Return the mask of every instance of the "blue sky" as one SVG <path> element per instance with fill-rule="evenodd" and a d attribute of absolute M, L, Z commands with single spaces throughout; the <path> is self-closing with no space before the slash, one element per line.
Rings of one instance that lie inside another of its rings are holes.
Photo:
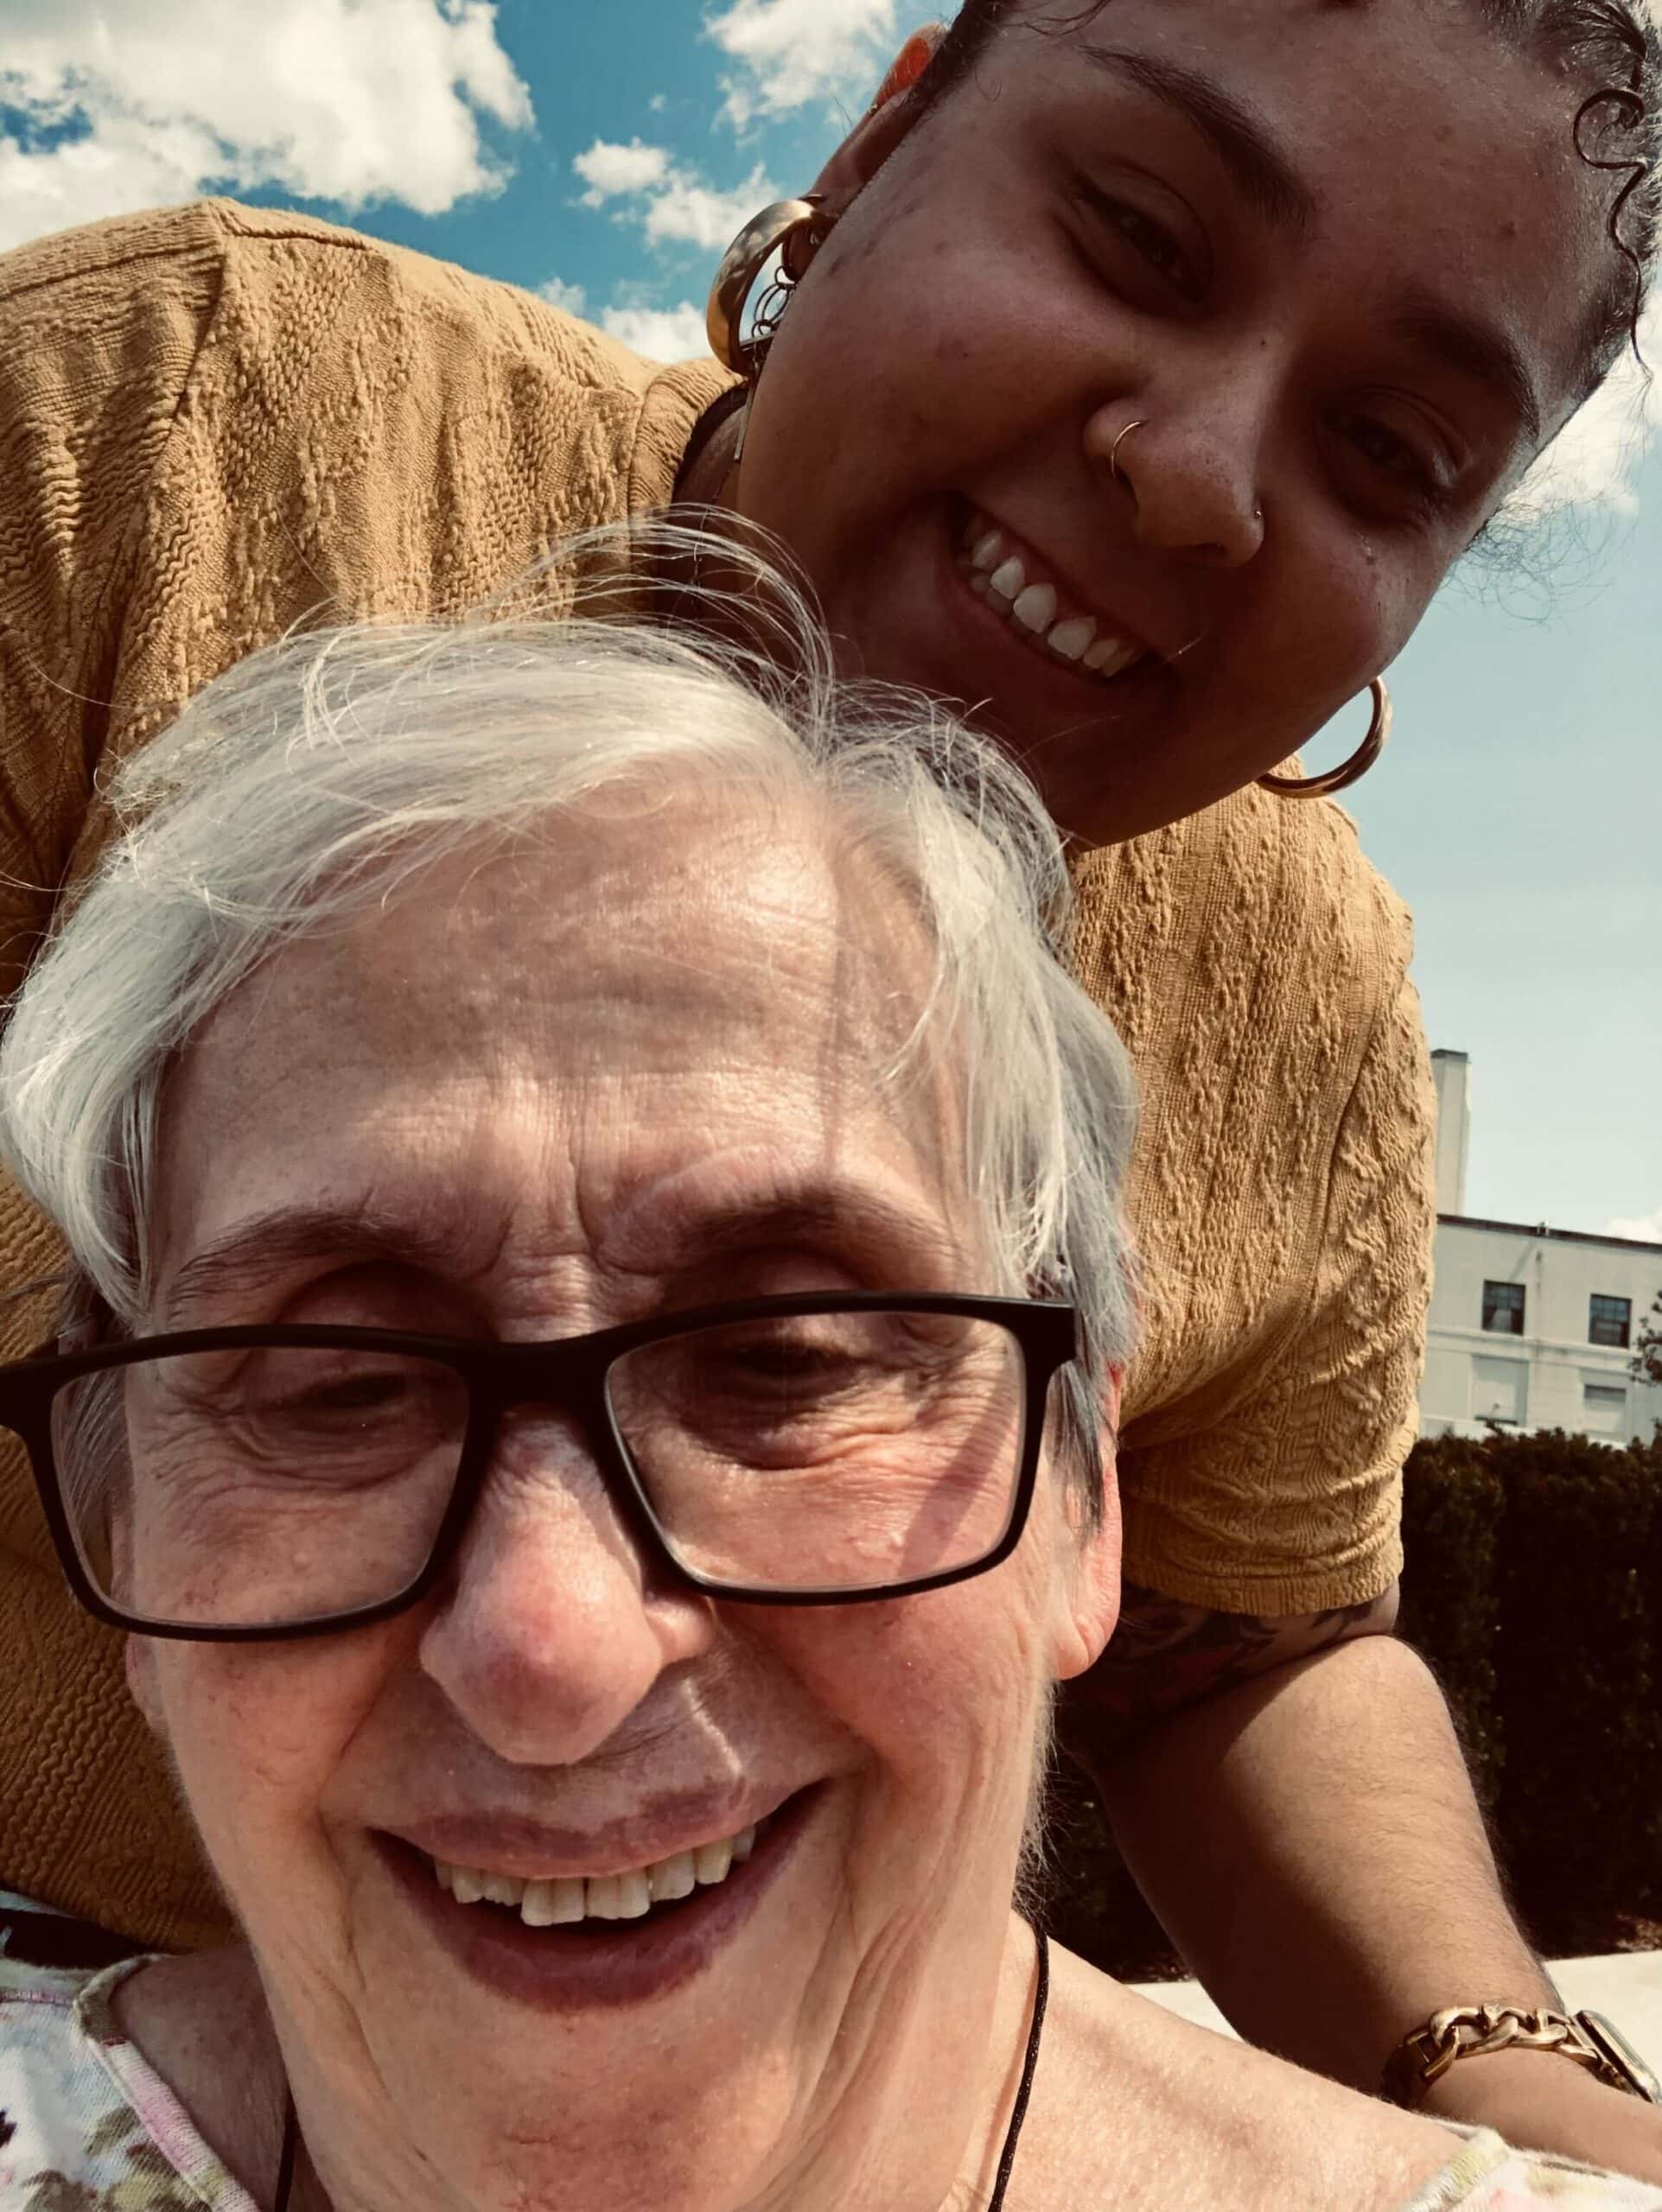
<path fill-rule="evenodd" d="M 296 205 L 574 303 L 644 349 L 671 357 L 696 345 L 710 271 L 727 234 L 775 188 L 800 189 L 874 86 L 882 55 L 912 19 L 892 0 L 0 0 L 0 245 L 208 188 Z M 1350 795 L 1366 849 L 1412 905 L 1430 1038 L 1472 1054 L 1474 1116 L 1468 1206 L 1474 1213 L 1662 1237 L 1662 1023 L 1656 1007 L 1662 867 L 1662 443 L 1646 444 L 1662 404 L 1623 391 L 1578 430 L 1537 502 L 1544 518 L 1525 569 L 1455 579 L 1393 671 L 1397 733 L 1384 764 Z M 1348 723 L 1321 757 L 1349 749 Z"/>

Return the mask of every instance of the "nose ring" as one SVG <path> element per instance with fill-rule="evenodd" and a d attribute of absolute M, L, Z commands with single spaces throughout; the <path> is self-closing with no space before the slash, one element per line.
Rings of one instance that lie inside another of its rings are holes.
<path fill-rule="evenodd" d="M 1123 427 L 1113 440 L 1110 452 L 1110 470 L 1112 476 L 1122 483 L 1127 482 L 1121 471 L 1118 461 L 1118 449 L 1125 436 L 1137 429 L 1146 426 L 1146 418 L 1137 418 Z"/>

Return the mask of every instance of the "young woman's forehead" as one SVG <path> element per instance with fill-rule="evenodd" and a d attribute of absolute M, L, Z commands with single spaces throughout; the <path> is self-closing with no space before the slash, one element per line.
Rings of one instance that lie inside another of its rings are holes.
<path fill-rule="evenodd" d="M 1424 296 L 1453 285 L 1468 299 L 1487 292 L 1537 354 L 1541 391 L 1521 395 L 1515 363 L 1510 372 L 1525 432 L 1547 432 L 1584 387 L 1583 335 L 1593 303 L 1621 271 L 1606 228 L 1615 187 L 1578 151 L 1576 115 L 1591 88 L 1546 67 L 1525 39 L 1500 35 L 1480 0 L 1112 0 L 1078 9 L 1031 0 L 1010 12 L 988 72 L 1040 73 L 1043 97 L 1077 121 L 1105 154 L 1114 150 L 1107 104 L 1135 102 L 1172 131 L 1172 143 L 1212 162 L 1254 219 L 1282 234 L 1342 241 L 1356 253 L 1358 278 L 1397 270 Z M 992 124 L 997 105 L 981 101 L 983 125 Z"/>

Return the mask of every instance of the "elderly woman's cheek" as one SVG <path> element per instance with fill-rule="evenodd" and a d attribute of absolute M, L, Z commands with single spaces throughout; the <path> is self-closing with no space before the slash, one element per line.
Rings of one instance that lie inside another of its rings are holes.
<path fill-rule="evenodd" d="M 856 1851 L 850 1865 L 896 1863 L 920 1906 L 943 1907 L 955 1897 L 1004 1896 L 1021 1848 L 1035 1770 L 1047 1742 L 1050 1686 L 1045 1575 L 1024 1548 L 1001 1567 L 955 1588 L 856 1611 L 816 1627 L 805 1614 L 789 1625 L 793 1670 L 806 1677 L 813 1697 L 860 1743 L 866 1758 L 860 1799 L 869 1856 Z"/>
<path fill-rule="evenodd" d="M 259 1943 L 290 1941 L 296 1915 L 309 1928 L 309 1944 L 340 1950 L 346 1943 L 348 1900 L 337 1834 L 353 1825 L 349 1804 L 357 1784 L 357 1752 L 397 1665 L 388 1649 L 402 1641 L 396 1624 L 305 1643 L 233 1646 L 133 1639 L 129 1647 L 129 1679 L 148 1718 L 170 1754 L 205 1850 L 233 1910 Z M 346 1807 L 337 1824 L 328 1808 L 336 1798 Z"/>

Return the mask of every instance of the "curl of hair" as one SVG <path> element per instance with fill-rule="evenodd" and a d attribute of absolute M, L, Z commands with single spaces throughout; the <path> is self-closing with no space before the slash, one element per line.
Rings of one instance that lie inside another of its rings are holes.
<path fill-rule="evenodd" d="M 1112 1029 L 1067 972 L 1069 887 L 1059 837 L 1029 784 L 996 749 L 918 696 L 837 683 L 827 640 L 799 589 L 750 550 L 675 525 L 635 523 L 575 539 L 520 589 L 459 622 L 366 625 L 286 637 L 211 682 L 111 784 L 119 834 L 20 991 L 0 1052 L 0 1147 L 19 1180 L 64 1233 L 76 1265 L 124 1328 L 141 1327 L 150 1293 L 154 1179 L 167 1074 L 213 1010 L 287 944 L 396 904 L 449 855 L 561 849 L 601 803 L 666 817 L 686 792 L 810 803 L 834 849 L 867 861 L 916 919 L 931 970 L 924 1002 L 887 1080 L 945 1082 L 958 1103 L 965 1185 L 1001 1291 L 1067 1296 L 1079 1307 L 1080 1346 L 1060 1408 L 1067 1463 L 1093 1508 L 1099 1497 L 1103 1376 L 1129 1356 L 1133 1290 L 1119 1195 L 1132 1127 L 1131 1078 Z M 676 575 L 672 606 L 640 588 L 646 570 Z"/>

